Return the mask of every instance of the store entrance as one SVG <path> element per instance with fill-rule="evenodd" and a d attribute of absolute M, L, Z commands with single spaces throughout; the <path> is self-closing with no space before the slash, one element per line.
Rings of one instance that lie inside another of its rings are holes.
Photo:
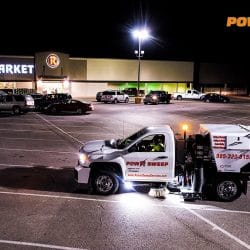
<path fill-rule="evenodd" d="M 48 94 L 63 93 L 69 93 L 70 95 L 70 83 L 67 81 L 38 81 L 37 84 L 37 92 L 44 94 Z"/>

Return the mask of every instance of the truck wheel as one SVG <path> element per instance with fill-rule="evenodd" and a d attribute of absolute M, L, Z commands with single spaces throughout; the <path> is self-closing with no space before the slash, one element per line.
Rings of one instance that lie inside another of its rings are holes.
<path fill-rule="evenodd" d="M 177 100 L 182 100 L 182 96 L 177 96 Z"/>
<path fill-rule="evenodd" d="M 241 185 L 240 181 L 237 180 L 232 178 L 229 178 L 225 179 L 218 179 L 215 186 L 216 189 L 215 192 L 217 199 L 221 201 L 227 201 L 229 202 L 234 200 L 238 198 L 241 194 Z"/>
<path fill-rule="evenodd" d="M 94 175 L 92 185 L 95 192 L 99 194 L 106 195 L 112 194 L 116 193 L 119 187 L 119 182 L 117 178 L 113 173 L 107 172 L 99 172 Z"/>

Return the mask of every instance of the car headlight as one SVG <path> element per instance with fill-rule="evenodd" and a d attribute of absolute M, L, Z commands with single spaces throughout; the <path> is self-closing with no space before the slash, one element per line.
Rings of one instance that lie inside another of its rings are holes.
<path fill-rule="evenodd" d="M 82 166 L 83 165 L 88 161 L 88 155 L 85 153 L 79 153 L 79 162 Z"/>
<path fill-rule="evenodd" d="M 157 100 L 158 99 L 157 96 L 152 96 L 153 101 L 154 100 Z"/>

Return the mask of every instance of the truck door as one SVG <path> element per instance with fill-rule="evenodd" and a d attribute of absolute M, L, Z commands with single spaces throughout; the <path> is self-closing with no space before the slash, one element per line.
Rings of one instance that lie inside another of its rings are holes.
<path fill-rule="evenodd" d="M 131 181 L 161 182 L 165 182 L 170 177 L 170 173 L 171 169 L 169 166 L 169 156 L 170 158 L 168 147 L 170 139 L 168 135 L 162 134 L 152 134 L 141 138 L 128 149 L 128 153 L 124 157 L 126 168 L 126 180 Z"/>
<path fill-rule="evenodd" d="M 200 93 L 198 91 L 194 90 L 192 96 L 194 99 L 199 99 L 199 97 Z"/>

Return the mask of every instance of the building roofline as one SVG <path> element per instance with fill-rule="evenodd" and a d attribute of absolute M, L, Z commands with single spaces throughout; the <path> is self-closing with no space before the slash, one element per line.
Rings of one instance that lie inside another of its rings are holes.
<path fill-rule="evenodd" d="M 34 56 L 24 56 L 16 55 L 18 56 L 12 55 L 0 55 L 0 57 L 6 57 L 11 58 L 9 57 L 14 58 L 28 58 L 31 59 L 29 58 L 34 59 Z"/>

